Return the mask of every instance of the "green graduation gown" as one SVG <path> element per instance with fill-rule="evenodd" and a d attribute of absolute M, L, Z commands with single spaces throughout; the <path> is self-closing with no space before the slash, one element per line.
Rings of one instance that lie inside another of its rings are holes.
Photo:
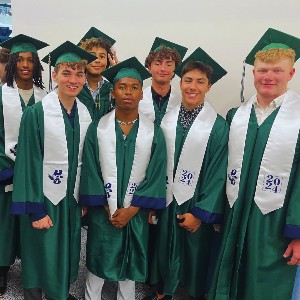
<path fill-rule="evenodd" d="M 160 125 L 163 118 L 165 114 L 177 105 L 181 104 L 181 98 L 179 92 L 171 85 L 171 92 L 167 101 L 165 101 L 163 105 L 159 108 L 156 102 L 153 98 L 152 87 L 148 85 L 143 91 L 143 98 L 141 102 L 140 100 L 139 107 L 139 111 L 145 115 L 151 120 L 157 124 Z M 152 271 L 152 267 L 156 267 L 153 263 L 156 249 L 153 242 L 155 239 L 157 232 L 157 227 L 154 225 L 150 225 L 149 234 L 149 239 L 150 241 L 148 251 L 149 278 Z"/>
<path fill-rule="evenodd" d="M 223 209 L 225 201 L 225 190 L 227 155 L 228 127 L 226 121 L 218 115 L 211 132 L 208 142 L 199 178 L 196 187 L 194 195 L 191 199 L 179 206 L 174 198 L 170 205 L 164 210 L 157 212 L 158 220 L 158 229 L 155 243 L 157 248 L 152 267 L 151 278 L 151 283 L 163 282 L 163 293 L 169 295 L 173 295 L 177 287 L 179 282 L 182 282 L 190 295 L 196 297 L 205 293 L 207 281 L 209 265 L 212 252 L 212 235 L 214 232 L 213 224 L 218 224 L 222 222 Z M 176 220 L 177 214 L 183 214 L 189 212 L 203 221 L 201 226 L 195 233 L 191 233 L 180 227 Z M 188 134 L 189 127 L 185 133 L 178 117 L 176 133 L 174 160 L 174 175 L 177 166 L 184 142 Z"/>
<path fill-rule="evenodd" d="M 45 197 L 43 191 L 44 114 L 42 103 L 38 103 L 25 111 L 21 123 L 18 146 L 18 156 L 16 162 L 16 174 L 14 180 L 14 185 L 12 209 L 12 213 L 20 214 L 21 232 L 22 278 L 23 288 L 40 288 L 51 298 L 57 300 L 66 300 L 68 296 L 70 283 L 74 282 L 77 278 L 80 255 L 81 241 L 81 209 L 73 196 L 78 163 L 78 157 L 80 134 L 79 118 L 77 108 L 74 120 L 74 127 L 72 127 L 65 111 L 63 109 L 64 127 L 67 141 L 69 169 L 66 196 L 56 206 Z M 30 214 L 47 213 L 53 222 L 53 228 L 40 230 L 32 227 Z"/>
<path fill-rule="evenodd" d="M 112 86 L 109 82 L 105 80 L 103 85 L 101 86 L 100 91 L 100 107 L 96 107 L 95 102 L 91 94 L 91 93 L 86 84 L 83 87 L 83 88 L 77 97 L 88 109 L 92 118 L 92 120 L 98 120 L 103 116 L 108 113 L 111 109 L 110 96 L 110 92 L 112 88 Z"/>
<path fill-rule="evenodd" d="M 148 209 L 164 208 L 166 203 L 166 148 L 163 134 L 160 128 L 156 126 L 152 146 L 151 158 L 146 171 L 146 177 L 139 185 L 133 196 L 132 205 L 141 208 L 137 214 L 132 218 L 126 226 L 121 229 L 116 228 L 111 224 L 107 213 L 103 206 L 107 203 L 100 166 L 97 130 L 98 122 L 93 122 L 88 131 L 83 154 L 83 163 L 80 190 L 80 204 L 88 206 L 88 224 L 89 228 L 87 242 L 87 267 L 89 271 L 101 278 L 113 281 L 122 281 L 127 279 L 142 282 L 146 280 L 148 267 L 147 258 L 148 236 Z M 125 141 L 122 132 L 116 121 L 116 154 L 118 184 L 117 189 L 118 207 L 123 207 L 123 202 L 129 179 L 133 162 L 136 138 L 139 124 L 139 119 L 134 125 Z M 110 145 L 103 145 L 103 147 L 110 147 Z"/>
<path fill-rule="evenodd" d="M 5 140 L 4 117 L 3 113 L 2 92 L 2 86 L 0 89 L 0 266 L 8 266 L 14 263 L 16 257 L 19 252 L 19 218 L 10 214 L 10 208 L 11 202 L 12 192 L 5 192 L 5 186 L 12 183 L 13 178 L 14 174 L 14 161 L 7 157 L 5 153 Z M 28 105 L 29 107 L 35 103 L 34 93 L 29 100 Z M 20 95 L 20 103 L 23 112 L 26 108 L 26 106 L 23 100 Z"/>
<path fill-rule="evenodd" d="M 300 238 L 300 141 L 298 136 L 295 154 L 286 195 L 283 207 L 267 214 L 263 215 L 254 201 L 257 179 L 261 161 L 271 128 L 279 109 L 278 107 L 259 127 L 253 106 L 248 125 L 239 191 L 239 196 L 231 209 L 227 204 L 224 224 L 222 230 L 222 240 L 220 252 L 209 296 L 209 300 L 261 300 L 270 299 L 287 300 L 291 299 L 297 266 L 288 266 L 286 260 L 283 255 L 292 238 Z M 236 111 L 235 108 L 228 113 L 227 118 L 230 124 Z"/>

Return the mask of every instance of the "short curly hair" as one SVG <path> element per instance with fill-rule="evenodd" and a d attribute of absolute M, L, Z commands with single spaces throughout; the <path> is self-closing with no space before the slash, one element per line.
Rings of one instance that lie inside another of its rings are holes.
<path fill-rule="evenodd" d="M 213 68 L 210 66 L 199 61 L 191 61 L 187 63 L 186 63 L 183 68 L 181 74 L 181 78 L 187 73 L 194 70 L 197 70 L 204 74 L 205 74 L 208 79 L 208 83 L 211 84 L 211 82 L 213 74 Z"/>
<path fill-rule="evenodd" d="M 255 59 L 258 59 L 263 62 L 270 63 L 276 63 L 280 61 L 281 59 L 286 58 L 290 59 L 293 64 L 294 64 L 296 55 L 294 50 L 292 49 L 286 49 L 278 48 L 276 49 L 262 50 L 257 52 L 255 55 Z"/>
<path fill-rule="evenodd" d="M 107 54 L 110 54 L 113 59 L 112 47 L 111 43 L 105 39 L 103 38 L 92 38 L 84 41 L 81 41 L 80 46 L 83 49 L 90 52 L 93 47 L 99 47 L 104 48 L 107 52 Z M 108 57 L 107 58 L 107 69 L 110 65 L 110 63 Z"/>
<path fill-rule="evenodd" d="M 163 45 L 156 51 L 151 51 L 147 57 L 145 61 L 145 67 L 148 68 L 149 68 L 151 64 L 154 60 L 158 60 L 171 59 L 175 62 L 175 68 L 181 63 L 181 59 L 180 55 L 176 49 L 174 48 L 172 49 Z"/>

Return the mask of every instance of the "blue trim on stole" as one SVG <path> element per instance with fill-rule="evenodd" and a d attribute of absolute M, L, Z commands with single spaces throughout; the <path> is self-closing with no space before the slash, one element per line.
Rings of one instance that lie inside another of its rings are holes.
<path fill-rule="evenodd" d="M 12 179 L 14 175 L 14 168 L 12 167 L 8 168 L 7 168 L 0 171 L 0 184 L 3 185 L 11 184 L 12 183 Z"/>
<path fill-rule="evenodd" d="M 45 214 L 46 212 L 45 206 L 44 203 L 25 202 L 13 202 L 11 205 L 11 213 L 15 215 L 28 214 Z"/>
<path fill-rule="evenodd" d="M 132 200 L 131 205 L 132 206 L 150 209 L 162 209 L 166 208 L 166 198 L 156 198 L 152 197 L 140 196 L 134 195 Z"/>
<path fill-rule="evenodd" d="M 80 195 L 80 197 L 79 204 L 82 206 L 103 206 L 108 204 L 106 195 Z"/>
<path fill-rule="evenodd" d="M 292 239 L 300 239 L 300 226 L 288 224 L 286 224 L 284 230 L 284 236 Z"/>
<path fill-rule="evenodd" d="M 209 212 L 199 208 L 200 207 L 193 207 L 190 212 L 197 218 L 201 220 L 206 223 L 211 224 L 221 224 L 223 221 L 223 214 L 215 213 L 211 213 Z"/>
<path fill-rule="evenodd" d="M 30 214 L 30 218 L 31 222 L 34 222 L 42 219 L 48 215 L 45 213 L 32 213 L 34 214 Z"/>

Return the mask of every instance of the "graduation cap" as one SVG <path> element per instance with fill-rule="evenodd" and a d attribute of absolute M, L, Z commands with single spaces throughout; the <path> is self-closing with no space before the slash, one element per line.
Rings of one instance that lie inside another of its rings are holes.
<path fill-rule="evenodd" d="M 0 44 L 1 47 L 9 49 L 11 54 L 22 52 L 28 52 L 37 53 L 37 51 L 49 45 L 46 43 L 23 34 L 20 34 L 16 36 L 11 38 Z"/>
<path fill-rule="evenodd" d="M 175 70 L 175 74 L 177 74 L 180 78 L 181 76 L 182 70 L 183 68 L 188 62 L 193 61 L 197 61 L 209 66 L 213 69 L 212 79 L 211 80 L 211 84 L 215 83 L 220 79 L 227 74 L 227 71 L 225 70 L 215 61 L 203 50 L 199 47 L 195 50 L 195 51 L 180 64 Z"/>
<path fill-rule="evenodd" d="M 98 58 L 97 57 L 77 46 L 69 41 L 67 41 L 62 44 L 56 48 L 43 58 L 42 61 L 54 67 L 58 64 L 66 62 L 67 63 L 75 62 L 79 62 L 83 60 L 87 60 L 88 64 Z"/>
<path fill-rule="evenodd" d="M 300 39 L 293 36 L 277 30 L 270 28 L 263 34 L 263 35 L 254 47 L 250 52 L 246 58 L 245 61 L 247 64 L 254 65 L 255 56 L 258 51 L 266 51 L 272 49 L 292 49 L 294 50 L 296 54 L 295 61 L 300 57 Z"/>
<path fill-rule="evenodd" d="M 82 41 L 83 42 L 84 42 L 89 39 L 96 38 L 102 38 L 106 40 L 112 45 L 114 45 L 116 41 L 112 38 L 99 30 L 97 28 L 93 27 L 91 27 L 83 37 L 79 43 L 77 44 L 80 45 Z"/>
<path fill-rule="evenodd" d="M 263 35 L 254 47 L 247 56 L 244 62 L 243 66 L 243 70 L 241 84 L 241 102 L 244 102 L 244 89 L 245 67 L 245 63 L 252 65 L 254 66 L 255 56 L 258 51 L 265 51 L 273 49 L 292 49 L 296 52 L 295 61 L 297 61 L 300 56 L 300 39 L 293 36 L 280 31 L 276 30 L 270 27 Z"/>
<path fill-rule="evenodd" d="M 163 48 L 164 47 L 172 49 L 176 49 L 182 60 L 185 55 L 188 49 L 185 47 L 175 43 L 169 41 L 158 37 L 156 37 L 154 41 L 150 51 L 152 52 L 156 52 Z"/>
<path fill-rule="evenodd" d="M 125 77 L 137 79 L 141 83 L 146 79 L 152 76 L 151 75 L 145 67 L 138 61 L 136 57 L 132 57 L 119 63 L 102 72 L 101 74 L 108 80 L 113 84 L 118 80 Z"/>

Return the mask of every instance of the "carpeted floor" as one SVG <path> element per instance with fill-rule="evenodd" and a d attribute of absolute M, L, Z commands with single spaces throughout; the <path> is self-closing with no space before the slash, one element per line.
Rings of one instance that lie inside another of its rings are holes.
<path fill-rule="evenodd" d="M 20 261 L 16 261 L 16 262 L 11 268 L 9 273 L 8 282 L 8 286 L 7 293 L 0 300 L 22 300 L 23 296 L 21 284 L 21 268 Z M 77 280 L 71 287 L 70 293 L 75 296 L 79 300 L 84 300 L 84 289 L 86 273 L 85 260 L 85 252 L 86 234 L 86 230 L 82 228 L 82 244 L 80 266 L 79 271 L 79 275 Z M 102 296 L 102 300 L 116 300 L 117 284 L 112 282 L 106 282 L 103 289 Z M 136 300 L 140 300 L 146 295 L 152 292 L 149 287 L 141 283 L 136 283 Z M 176 300 L 185 300 L 188 298 L 181 287 L 176 294 Z"/>

